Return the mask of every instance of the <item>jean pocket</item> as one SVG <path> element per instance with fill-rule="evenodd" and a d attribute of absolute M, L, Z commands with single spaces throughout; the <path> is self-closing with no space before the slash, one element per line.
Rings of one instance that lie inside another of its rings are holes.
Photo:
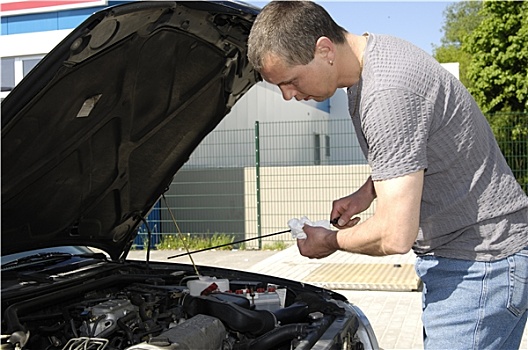
<path fill-rule="evenodd" d="M 510 284 L 509 289 L 509 295 L 507 307 L 514 315 L 519 316 L 523 314 L 528 308 L 528 249 L 526 249 L 508 258 L 509 266 L 509 280 Z"/>

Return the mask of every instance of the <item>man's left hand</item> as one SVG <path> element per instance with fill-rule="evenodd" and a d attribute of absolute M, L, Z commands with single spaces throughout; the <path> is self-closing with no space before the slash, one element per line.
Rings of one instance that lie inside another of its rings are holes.
<path fill-rule="evenodd" d="M 338 250 L 338 246 L 336 236 L 336 232 L 322 227 L 303 225 L 303 231 L 307 234 L 307 239 L 297 239 L 297 245 L 301 255 L 307 257 L 320 259 L 329 256 Z"/>

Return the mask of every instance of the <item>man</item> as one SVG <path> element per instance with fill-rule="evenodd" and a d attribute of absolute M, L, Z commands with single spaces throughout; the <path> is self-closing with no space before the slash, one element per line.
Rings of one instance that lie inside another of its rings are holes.
<path fill-rule="evenodd" d="M 349 196 L 334 201 L 330 217 L 338 231 L 305 225 L 306 239 L 297 241 L 300 254 L 312 258 L 323 258 L 339 250 L 378 256 L 406 253 L 412 248 L 417 255 L 416 270 L 424 284 L 423 301 L 424 347 L 446 349 L 519 348 L 528 313 L 528 198 L 514 178 L 499 149 L 483 114 L 462 84 L 426 53 L 407 42 L 390 36 L 373 34 L 355 35 L 338 26 L 320 5 L 304 1 L 274 1 L 266 5 L 255 21 L 248 41 L 249 59 L 265 80 L 279 87 L 285 99 L 324 101 L 339 88 L 348 87 L 349 110 L 359 141 L 372 169 L 371 176 L 363 186 Z M 361 223 L 355 215 L 367 209 L 376 197 L 377 203 L 375 215 Z"/>

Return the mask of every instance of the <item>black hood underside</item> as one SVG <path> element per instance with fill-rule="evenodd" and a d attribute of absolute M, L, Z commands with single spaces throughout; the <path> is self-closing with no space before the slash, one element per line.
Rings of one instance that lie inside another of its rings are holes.
<path fill-rule="evenodd" d="M 246 41 L 257 9 L 237 3 L 165 2 L 136 2 L 106 9 L 91 16 L 50 53 L 39 64 L 11 93 L 2 103 L 2 255 L 32 249 L 62 245 L 89 245 L 104 249 L 114 259 L 120 258 L 130 248 L 138 226 L 196 147 L 230 110 L 233 105 L 259 78 L 246 59 Z"/>

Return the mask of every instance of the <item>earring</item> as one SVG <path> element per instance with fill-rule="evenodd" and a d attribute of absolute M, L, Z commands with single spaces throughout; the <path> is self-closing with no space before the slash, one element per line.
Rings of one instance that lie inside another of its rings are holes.
<path fill-rule="evenodd" d="M 331 59 L 329 62 L 330 65 L 333 65 L 333 61 Z"/>

